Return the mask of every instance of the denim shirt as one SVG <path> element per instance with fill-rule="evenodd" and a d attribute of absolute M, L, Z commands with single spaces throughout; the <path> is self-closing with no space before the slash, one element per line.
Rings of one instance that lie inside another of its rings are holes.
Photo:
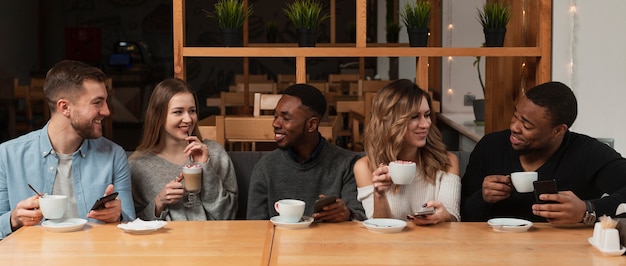
<path fill-rule="evenodd" d="M 58 160 L 52 147 L 47 133 L 48 125 L 46 124 L 42 129 L 31 132 L 18 138 L 0 144 L 0 240 L 11 233 L 10 216 L 11 212 L 19 202 L 34 195 L 33 191 L 29 189 L 28 184 L 30 184 L 41 193 L 51 194 L 57 170 Z M 130 173 L 125 152 L 120 146 L 105 138 L 101 137 L 97 139 L 85 139 L 79 148 L 72 156 L 72 179 L 79 218 L 85 218 L 96 200 L 103 196 L 108 185 L 113 184 L 120 200 L 122 205 L 122 221 L 131 221 L 135 219 L 135 214 L 132 196 Z M 89 219 L 90 222 L 99 222 L 94 219 Z"/>

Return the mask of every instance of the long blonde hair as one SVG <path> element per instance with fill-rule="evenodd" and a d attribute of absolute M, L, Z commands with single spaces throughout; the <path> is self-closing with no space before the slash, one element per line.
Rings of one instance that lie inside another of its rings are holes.
<path fill-rule="evenodd" d="M 403 145 L 408 123 L 415 111 L 419 108 L 423 98 L 427 100 L 428 105 L 432 111 L 432 102 L 428 94 L 411 81 L 405 79 L 401 79 L 390 83 L 381 89 L 375 96 L 372 103 L 371 118 L 364 132 L 364 147 L 369 160 L 370 168 L 372 172 L 380 163 L 387 164 L 398 159 L 397 157 Z M 427 135 L 425 146 L 418 149 L 416 162 L 418 169 L 430 183 L 434 183 L 437 171 L 441 170 L 445 171 L 451 166 L 446 147 L 442 140 L 441 134 L 435 125 L 435 117 L 433 111 L 432 124 Z"/>

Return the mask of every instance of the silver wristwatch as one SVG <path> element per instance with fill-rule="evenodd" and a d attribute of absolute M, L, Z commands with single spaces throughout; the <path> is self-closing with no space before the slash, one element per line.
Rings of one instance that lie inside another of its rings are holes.
<path fill-rule="evenodd" d="M 582 222 L 587 225 L 594 225 L 596 221 L 597 216 L 596 215 L 595 210 L 593 205 L 590 201 L 586 200 L 585 202 L 587 209 L 583 218 Z"/>

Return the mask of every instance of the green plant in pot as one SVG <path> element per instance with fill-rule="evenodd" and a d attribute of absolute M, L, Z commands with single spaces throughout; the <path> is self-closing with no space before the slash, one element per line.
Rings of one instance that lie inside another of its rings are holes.
<path fill-rule="evenodd" d="M 273 21 L 268 21 L 266 25 L 266 34 L 267 42 L 270 43 L 275 43 L 277 40 L 279 28 L 279 24 L 277 22 Z"/>
<path fill-rule="evenodd" d="M 430 4 L 428 1 L 420 0 L 416 0 L 414 4 L 407 2 L 404 8 L 402 13 L 400 14 L 403 22 L 406 27 L 409 38 L 409 42 L 411 47 L 424 47 L 428 45 L 428 40 L 430 17 L 429 13 L 430 11 Z"/>
<path fill-rule="evenodd" d="M 478 19 L 482 26 L 485 36 L 485 46 L 490 47 L 502 47 L 504 43 L 504 39 L 506 31 L 506 27 L 510 19 L 510 7 L 504 4 L 493 0 L 485 3 L 482 10 L 478 9 Z"/>
<path fill-rule="evenodd" d="M 475 117 L 475 123 L 479 126 L 482 122 L 484 125 L 484 108 L 485 100 L 483 99 L 474 99 L 473 104 L 473 109 Z M 482 89 L 483 94 L 483 98 L 486 94 L 485 93 L 485 86 L 482 77 L 480 69 L 480 66 L 481 56 L 476 56 L 473 65 L 476 69 L 479 81 Z M 485 45 L 484 43 L 483 46 Z"/>
<path fill-rule="evenodd" d="M 388 21 L 387 23 L 386 30 L 386 41 L 389 43 L 398 43 L 399 39 L 399 33 L 402 27 L 400 24 L 392 21 Z"/>
<path fill-rule="evenodd" d="M 240 0 L 219 0 L 214 6 L 214 12 L 210 12 L 203 9 L 207 17 L 214 18 L 218 20 L 218 27 L 222 30 L 224 46 L 236 46 L 241 44 L 241 31 L 245 21 L 253 12 L 253 6 L 249 5 L 247 9 L 244 9 L 244 3 Z"/>
<path fill-rule="evenodd" d="M 297 0 L 292 3 L 287 5 L 283 10 L 294 25 L 298 33 L 298 42 L 300 47 L 314 47 L 317 30 L 321 22 L 329 18 L 331 16 L 322 14 L 322 4 L 314 0 Z"/>

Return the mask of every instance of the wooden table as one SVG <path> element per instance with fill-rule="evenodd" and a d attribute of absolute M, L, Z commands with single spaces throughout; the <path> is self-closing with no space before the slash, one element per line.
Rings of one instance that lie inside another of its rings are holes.
<path fill-rule="evenodd" d="M 293 230 L 274 228 L 269 221 L 207 221 L 203 222 L 170 222 L 160 231 L 144 235 L 134 235 L 125 233 L 114 225 L 89 224 L 84 230 L 68 233 L 50 233 L 40 226 L 25 227 L 17 231 L 0 242 L 0 262 L 5 265 L 219 265 L 441 265 L 626 265 L 626 256 L 612 257 L 604 256 L 586 242 L 593 230 L 587 227 L 554 227 L 548 224 L 535 224 L 530 231 L 522 233 L 505 233 L 495 232 L 484 223 L 444 223 L 432 226 L 419 227 L 411 224 L 400 233 L 384 234 L 370 232 L 358 222 L 333 223 L 314 223 L 309 229 Z"/>
<path fill-rule="evenodd" d="M 592 228 L 583 227 L 571 228 L 556 228 L 548 224 L 535 224 L 530 231 L 522 233 L 509 233 L 495 232 L 484 223 L 445 223 L 432 226 L 421 227 L 410 224 L 403 232 L 392 234 L 371 233 L 359 223 L 348 222 L 339 224 L 319 223 L 306 230 L 294 230 L 276 229 L 272 246 L 270 265 L 432 265 L 626 265 L 626 257 L 607 257 L 595 250 L 586 240 L 592 235 Z"/>
<path fill-rule="evenodd" d="M 212 265 L 267 265 L 274 228 L 270 221 L 212 221 L 208 222 L 170 222 L 162 229 L 151 234 L 135 235 L 126 233 L 112 224 L 103 225 L 89 223 L 84 230 L 67 233 L 57 233 L 49 232 L 41 226 L 23 227 L 0 242 L 0 264 L 5 265 Z"/>

